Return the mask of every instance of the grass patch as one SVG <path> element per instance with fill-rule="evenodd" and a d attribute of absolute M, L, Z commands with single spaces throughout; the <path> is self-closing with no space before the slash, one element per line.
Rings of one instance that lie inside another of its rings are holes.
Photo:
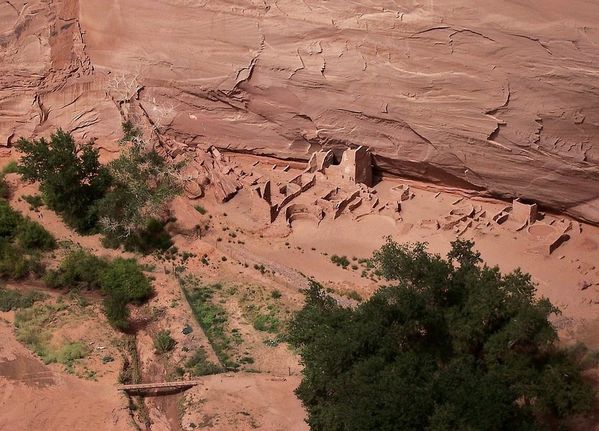
<path fill-rule="evenodd" d="M 278 333 L 280 329 L 280 322 L 278 318 L 272 310 L 269 314 L 259 314 L 255 317 L 253 321 L 253 325 L 254 329 L 264 332 L 273 333 Z"/>
<path fill-rule="evenodd" d="M 58 306 L 46 305 L 36 306 L 17 312 L 15 319 L 15 331 L 17 340 L 26 345 L 40 357 L 46 364 L 53 363 L 59 363 L 64 365 L 68 371 L 72 371 L 72 367 L 77 360 L 85 358 L 89 352 L 87 346 L 80 341 L 66 341 L 58 346 L 51 345 L 51 334 L 47 328 L 55 318 L 56 314 L 62 309 Z"/>

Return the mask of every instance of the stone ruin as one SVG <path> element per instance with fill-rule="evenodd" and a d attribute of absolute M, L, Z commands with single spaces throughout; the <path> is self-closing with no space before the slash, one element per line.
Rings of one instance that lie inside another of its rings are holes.
<path fill-rule="evenodd" d="M 207 189 L 212 187 L 216 199 L 220 202 L 225 202 L 231 199 L 243 186 L 240 179 L 246 174 L 235 166 L 230 164 L 229 159 L 221 154 L 216 148 L 212 147 L 205 151 L 200 151 L 194 152 L 191 159 L 183 154 L 178 155 L 173 159 L 174 163 L 184 162 L 184 167 L 180 174 L 184 189 L 188 198 L 192 199 L 196 199 L 204 196 Z"/>
<path fill-rule="evenodd" d="M 361 146 L 354 149 L 348 149 L 343 152 L 339 161 L 332 150 L 312 153 L 305 171 L 285 182 L 273 186 L 272 178 L 265 180 L 261 178 L 253 184 L 251 188 L 259 212 L 263 212 L 270 223 L 274 223 L 282 212 L 285 216 L 285 221 L 289 225 L 295 220 L 301 218 L 309 218 L 319 223 L 327 214 L 334 220 L 344 213 L 349 213 L 357 217 L 356 210 L 364 205 L 367 213 L 372 213 L 378 204 L 378 199 L 373 198 L 375 191 L 369 188 L 373 184 L 372 157 L 368 148 Z M 318 183 L 319 187 L 308 196 L 306 192 L 314 188 Z M 395 212 L 399 212 L 400 205 L 395 203 Z M 301 196 L 303 202 L 299 203 L 294 202 Z M 388 205 L 388 211 L 392 212 L 393 205 Z M 325 192 L 319 195 L 323 187 Z M 336 185 L 326 190 L 332 184 Z"/>
<path fill-rule="evenodd" d="M 420 226 L 431 229 L 454 230 L 459 237 L 470 229 L 491 229 L 495 226 L 499 226 L 515 232 L 525 231 L 534 244 L 529 250 L 533 252 L 548 255 L 552 253 L 562 244 L 571 238 L 568 233 L 574 228 L 572 222 L 563 219 L 559 222 L 553 220 L 549 223 L 540 222 L 541 215 L 536 203 L 527 203 L 515 198 L 512 203 L 491 216 L 490 221 L 487 217 L 486 211 L 480 206 L 474 206 L 470 204 L 462 204 L 462 198 L 453 203 L 454 207 L 448 215 L 437 219 L 421 220 Z"/>
<path fill-rule="evenodd" d="M 326 175 L 331 180 L 338 179 L 356 184 L 360 183 L 369 187 L 373 186 L 372 156 L 369 149 L 363 146 L 360 146 L 355 149 L 346 149 L 343 153 L 340 162 L 336 164 L 336 159 L 334 154 L 331 150 L 325 151 L 320 151 L 313 153 L 308 163 L 307 172 L 319 172 Z"/>
<path fill-rule="evenodd" d="M 271 178 L 265 178 L 254 172 L 245 172 L 213 146 L 204 152 L 194 152 L 191 160 L 181 153 L 174 157 L 174 163 L 185 161 L 181 176 L 187 197 L 193 199 L 205 196 L 207 190 L 211 188 L 218 202 L 226 202 L 236 195 L 244 186 L 248 187 L 253 197 L 253 210 L 262 213 L 265 221 L 275 223 L 283 212 L 285 223 L 289 226 L 297 219 L 309 219 L 319 223 L 328 215 L 334 220 L 346 212 L 356 220 L 371 214 L 385 215 L 396 222 L 401 221 L 402 202 L 415 198 L 409 186 L 402 184 L 393 187 L 390 191 L 398 197 L 386 202 L 380 202 L 375 190 L 371 189 L 373 179 L 371 154 L 368 148 L 362 146 L 343 151 L 339 161 L 332 151 L 318 151 L 313 153 L 304 171 L 278 184 Z M 470 229 L 490 229 L 494 226 L 501 226 L 516 232 L 523 231 L 536 243 L 530 251 L 549 255 L 570 238 L 569 232 L 574 229 L 572 222 L 564 220 L 545 223 L 540 221 L 541 216 L 536 203 L 527 203 L 520 199 L 514 199 L 511 205 L 506 206 L 489 218 L 481 206 L 463 204 L 461 198 L 454 202 L 448 215 L 435 219 L 422 220 L 420 226 L 431 229 L 454 230 L 459 237 Z M 291 166 L 286 165 L 279 170 L 287 174 Z M 256 166 L 261 162 L 257 161 L 251 166 Z M 277 164 L 271 169 L 276 170 Z"/>

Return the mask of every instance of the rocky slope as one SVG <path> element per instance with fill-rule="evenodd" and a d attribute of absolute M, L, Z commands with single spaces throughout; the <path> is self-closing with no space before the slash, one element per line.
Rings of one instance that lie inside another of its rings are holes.
<path fill-rule="evenodd" d="M 599 5 L 593 0 L 502 0 L 473 2 L 464 0 L 344 0 L 8 0 L 0 4 L 0 144 L 10 147 L 19 136 L 42 135 L 59 126 L 73 131 L 80 137 L 97 139 L 97 144 L 113 150 L 122 118 L 136 114 L 161 135 L 161 142 L 172 148 L 208 144 L 304 160 L 317 148 L 365 144 L 373 148 L 378 166 L 388 173 L 410 176 L 505 197 L 518 195 L 599 224 L 599 39 Z"/>

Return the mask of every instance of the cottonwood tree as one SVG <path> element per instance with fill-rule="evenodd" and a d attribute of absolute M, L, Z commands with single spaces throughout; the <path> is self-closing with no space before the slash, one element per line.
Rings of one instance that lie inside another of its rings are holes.
<path fill-rule="evenodd" d="M 152 244 L 141 244 L 151 237 L 157 241 L 158 248 L 167 248 L 171 245 L 167 235 L 163 232 L 161 223 L 164 219 L 166 204 L 182 190 L 178 175 L 181 165 L 169 163 L 155 150 L 146 145 L 139 132 L 129 123 L 124 123 L 123 128 L 125 133 L 119 158 L 109 163 L 108 167 L 112 180 L 111 190 L 97 203 L 101 226 L 111 245 L 125 244 L 134 249 L 141 248 L 145 251 L 146 247 L 152 248 Z"/>
<path fill-rule="evenodd" d="M 354 308 L 342 307 L 315 282 L 307 291 L 305 307 L 295 315 L 290 325 L 289 342 L 299 350 L 304 366 L 302 382 L 296 392 L 306 408 L 311 430 L 407 430 L 534 430 L 549 429 L 549 423 L 558 424 L 571 415 L 587 411 L 594 400 L 591 388 L 581 377 L 580 368 L 569 353 L 559 348 L 557 333 L 548 319 L 559 311 L 546 299 L 537 297 L 530 276 L 517 270 L 504 276 L 498 269 L 483 265 L 471 242 L 456 241 L 446 259 L 427 252 L 425 245 L 403 246 L 389 240 L 374 256 L 379 272 L 391 285 L 380 289 L 367 301 Z"/>
<path fill-rule="evenodd" d="M 16 147 L 23 155 L 17 168 L 17 172 L 26 180 L 40 182 L 40 190 L 47 206 L 61 215 L 66 223 L 80 232 L 88 233 L 94 230 L 97 225 L 97 212 L 94 203 L 105 194 L 109 187 L 111 180 L 108 170 L 100 164 L 98 150 L 90 143 L 78 145 L 71 134 L 59 129 L 51 136 L 49 142 L 44 138 L 29 140 L 22 138 L 17 142 Z"/>

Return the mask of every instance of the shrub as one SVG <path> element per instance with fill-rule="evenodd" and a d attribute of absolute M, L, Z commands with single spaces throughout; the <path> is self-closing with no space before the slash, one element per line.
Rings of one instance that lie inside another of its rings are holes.
<path fill-rule="evenodd" d="M 12 239 L 16 232 L 18 225 L 23 222 L 23 217 L 16 211 L 11 208 L 8 202 L 4 200 L 0 200 L 0 237 L 5 238 Z"/>
<path fill-rule="evenodd" d="M 271 292 L 271 296 L 273 299 L 277 299 L 281 298 L 282 295 L 280 291 L 276 289 Z"/>
<path fill-rule="evenodd" d="M 203 206 L 199 205 L 195 205 L 194 207 L 198 213 L 202 214 L 203 215 L 207 213 L 207 211 Z"/>
<path fill-rule="evenodd" d="M 44 270 L 40 260 L 39 253 L 56 247 L 55 239 L 38 223 L 22 217 L 21 214 L 11 208 L 7 201 L 0 199 L 0 276 L 5 278 L 18 279 L 24 278 L 30 274 L 41 275 Z"/>
<path fill-rule="evenodd" d="M 133 259 L 116 258 L 101 272 L 99 282 L 103 293 L 109 296 L 121 296 L 128 302 L 140 303 L 148 299 L 152 293 L 152 288 L 149 279 L 146 277 L 138 263 Z"/>
<path fill-rule="evenodd" d="M 330 259 L 335 265 L 340 266 L 345 269 L 349 266 L 350 262 L 347 258 L 348 257 L 344 256 L 332 255 Z"/>
<path fill-rule="evenodd" d="M 168 330 L 161 330 L 153 336 L 153 343 L 157 354 L 163 354 L 168 352 L 174 349 L 176 343 Z"/>
<path fill-rule="evenodd" d="M 11 160 L 7 165 L 5 165 L 1 172 L 2 174 L 17 173 L 18 171 L 18 166 L 16 161 L 15 160 Z"/>
<path fill-rule="evenodd" d="M 100 274 L 107 268 L 108 263 L 105 259 L 95 256 L 84 250 L 79 249 L 71 252 L 63 259 L 57 270 L 47 272 L 44 280 L 48 286 L 55 288 L 65 287 L 70 289 L 75 288 L 82 288 L 95 290 L 100 288 Z"/>
<path fill-rule="evenodd" d="M 0 174 L 0 198 L 4 199 L 8 199 L 10 195 L 10 189 L 7 182 L 4 174 Z"/>
<path fill-rule="evenodd" d="M 128 301 L 121 293 L 115 293 L 105 297 L 103 301 L 103 309 L 109 323 L 115 328 L 124 331 L 129 328 L 129 319 L 130 313 L 128 307 Z"/>
<path fill-rule="evenodd" d="M 103 305 L 104 311 L 111 325 L 120 330 L 128 330 L 129 322 L 129 314 L 128 303 L 140 304 L 151 296 L 153 290 L 150 281 L 143 272 L 142 267 L 133 259 L 117 258 L 111 261 L 97 257 L 83 250 L 75 250 L 67 255 L 56 270 L 47 272 L 44 280 L 48 286 L 58 288 L 62 287 L 70 289 L 87 288 L 101 291 L 104 296 Z"/>

